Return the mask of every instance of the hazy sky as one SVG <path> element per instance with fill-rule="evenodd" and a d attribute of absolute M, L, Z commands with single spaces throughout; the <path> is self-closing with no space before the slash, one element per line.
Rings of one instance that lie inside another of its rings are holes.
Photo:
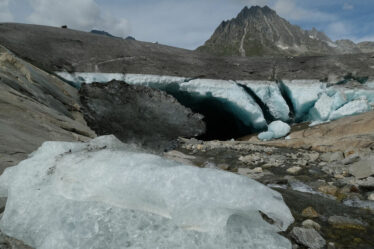
<path fill-rule="evenodd" d="M 154 42 L 192 49 L 204 43 L 211 35 L 220 22 L 235 17 L 244 6 L 259 5 L 267 5 L 276 10 L 278 14 L 294 24 L 300 25 L 304 29 L 316 28 L 323 31 L 334 40 L 338 39 L 347 38 L 357 41 L 369 40 L 374 41 L 374 0 L 257 0 L 0 0 L 0 22 L 18 22 L 60 26 L 65 24 L 72 28 L 87 31 L 94 29 L 105 30 L 115 35 L 125 37 L 129 34 L 139 40 Z"/>

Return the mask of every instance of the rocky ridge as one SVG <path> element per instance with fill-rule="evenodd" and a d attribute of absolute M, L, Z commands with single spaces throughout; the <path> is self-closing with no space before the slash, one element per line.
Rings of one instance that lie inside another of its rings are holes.
<path fill-rule="evenodd" d="M 347 55 L 315 56 L 288 58 L 260 58 L 230 57 L 219 57 L 203 53 L 151 43 L 113 38 L 74 30 L 35 25 L 4 23 L 0 25 L 0 43 L 15 53 L 19 57 L 48 72 L 62 71 L 75 72 L 96 72 L 145 74 L 179 76 L 193 78 L 202 78 L 232 80 L 263 80 L 286 79 L 318 79 L 333 82 L 341 81 L 346 77 L 366 77 L 373 79 L 374 53 Z"/>
<path fill-rule="evenodd" d="M 313 28 L 312 30 L 303 30 L 298 26 L 290 24 L 287 20 L 278 16 L 276 12 L 268 7 L 253 6 L 249 8 L 245 7 L 235 18 L 221 23 L 210 38 L 205 44 L 196 50 L 218 55 L 233 56 L 284 56 L 317 55 L 348 54 L 374 52 L 374 42 L 367 42 L 356 44 L 349 40 L 339 40 L 334 42 L 324 33 Z"/>

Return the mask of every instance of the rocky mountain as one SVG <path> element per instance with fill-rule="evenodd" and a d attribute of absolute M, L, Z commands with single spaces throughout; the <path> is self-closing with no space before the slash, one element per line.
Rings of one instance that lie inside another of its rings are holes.
<path fill-rule="evenodd" d="M 0 25 L 0 43 L 12 51 L 20 57 L 44 70 L 51 72 L 61 71 L 78 72 L 132 73 L 137 74 L 147 74 L 180 76 L 194 78 L 198 77 L 202 78 L 236 80 L 297 79 L 322 79 L 334 81 L 340 81 L 350 74 L 355 77 L 365 77 L 374 78 L 374 73 L 372 67 L 374 63 L 374 54 L 340 55 L 285 58 L 261 58 L 257 57 L 249 59 L 241 57 L 222 57 L 163 45 L 131 40 L 119 39 L 73 30 L 36 25 L 4 23 Z"/>
<path fill-rule="evenodd" d="M 267 6 L 264 7 L 254 6 L 250 8 L 246 7 L 234 18 L 228 21 L 224 21 L 220 24 L 211 37 L 205 44 L 196 50 L 202 51 L 217 55 L 256 56 L 266 56 L 264 55 L 279 56 L 323 55 L 370 52 L 374 51 L 373 43 L 356 44 L 348 40 L 343 40 L 334 42 L 325 34 L 313 28 L 312 30 L 302 30 L 299 26 L 293 25 L 286 20 L 277 15 L 278 14 Z"/>

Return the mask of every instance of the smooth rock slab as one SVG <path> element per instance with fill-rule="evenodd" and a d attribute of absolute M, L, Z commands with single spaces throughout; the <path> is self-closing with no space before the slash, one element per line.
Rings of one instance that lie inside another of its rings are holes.
<path fill-rule="evenodd" d="M 106 84 L 103 83 L 83 84 L 80 90 L 82 104 L 85 118 L 92 129 L 96 131 L 98 135 L 106 135 L 113 134 L 122 141 L 136 143 L 157 150 L 163 150 L 170 147 L 173 141 L 179 137 L 192 137 L 200 135 L 205 132 L 205 125 L 203 121 L 203 116 L 199 114 L 195 114 L 189 109 L 183 106 L 173 97 L 164 92 L 147 87 L 130 85 L 119 81 L 112 81 Z"/>
<path fill-rule="evenodd" d="M 326 241 L 325 240 L 317 231 L 313 229 L 307 228 L 294 227 L 291 232 L 292 237 L 299 243 L 311 249 L 318 249 L 322 248 L 326 245 Z"/>
<path fill-rule="evenodd" d="M 366 178 L 370 176 L 374 175 L 374 157 L 369 157 L 371 158 L 364 159 L 352 164 L 349 168 L 349 172 L 354 176 L 359 179 Z"/>

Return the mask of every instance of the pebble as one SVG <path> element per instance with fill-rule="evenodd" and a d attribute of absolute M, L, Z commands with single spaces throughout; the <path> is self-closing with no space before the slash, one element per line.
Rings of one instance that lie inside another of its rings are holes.
<path fill-rule="evenodd" d="M 313 221 L 314 220 L 308 219 L 302 222 L 302 226 L 305 228 L 312 228 L 318 231 L 322 228 L 321 227 L 318 223 Z"/>
<path fill-rule="evenodd" d="M 296 174 L 302 170 L 302 168 L 298 166 L 293 166 L 295 167 L 288 168 L 287 171 L 288 173 L 292 174 Z"/>
<path fill-rule="evenodd" d="M 326 242 L 322 236 L 314 229 L 297 227 L 294 227 L 291 232 L 291 236 L 300 244 L 301 244 L 311 249 L 319 249 L 323 248 L 326 244 Z"/>
<path fill-rule="evenodd" d="M 345 165 L 351 164 L 360 160 L 360 158 L 357 154 L 353 154 L 351 155 L 346 158 L 342 160 L 342 163 Z"/>
<path fill-rule="evenodd" d="M 318 186 L 318 191 L 322 193 L 334 196 L 336 196 L 336 194 L 338 190 L 338 188 L 337 187 L 332 185 L 333 186 L 329 185 L 324 185 L 319 187 Z"/>
<path fill-rule="evenodd" d="M 317 211 L 313 208 L 312 207 L 308 207 L 304 209 L 301 214 L 303 217 L 310 218 L 315 218 L 319 217 L 319 215 Z"/>

